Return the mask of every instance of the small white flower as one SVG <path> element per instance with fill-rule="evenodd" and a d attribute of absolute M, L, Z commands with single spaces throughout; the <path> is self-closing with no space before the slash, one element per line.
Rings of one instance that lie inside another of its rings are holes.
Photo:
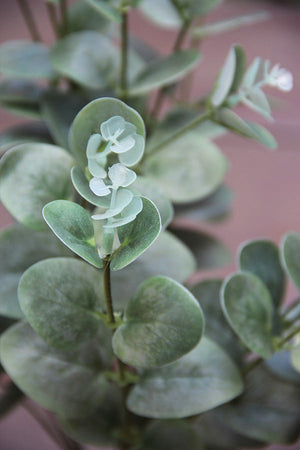
<path fill-rule="evenodd" d="M 271 70 L 269 74 L 267 76 L 267 83 L 271 86 L 276 87 L 281 90 L 285 92 L 288 92 L 292 90 L 293 86 L 293 77 L 292 73 L 284 68 L 281 68 L 279 64 L 276 64 Z"/>

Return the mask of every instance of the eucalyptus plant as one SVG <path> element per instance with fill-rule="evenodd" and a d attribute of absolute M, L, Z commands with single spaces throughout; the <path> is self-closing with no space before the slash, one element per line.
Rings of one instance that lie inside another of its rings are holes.
<path fill-rule="evenodd" d="M 202 19 L 222 0 L 79 0 L 69 5 L 63 0 L 45 2 L 57 38 L 51 47 L 44 45 L 28 1 L 18 2 L 33 41 L 13 41 L 0 45 L 0 100 L 3 108 L 34 120 L 11 129 L 1 134 L 0 199 L 16 222 L 0 232 L 0 346 L 1 370 L 11 377 L 0 397 L 0 412 L 2 416 L 26 396 L 51 413 L 51 427 L 44 426 L 62 449 L 80 449 L 85 444 L 135 450 L 230 449 L 261 447 L 273 443 L 294 443 L 299 434 L 300 304 L 298 299 L 286 306 L 283 299 L 288 276 L 300 291 L 300 235 L 293 231 L 284 236 L 280 247 L 267 239 L 245 242 L 238 251 L 238 271 L 224 279 L 208 278 L 194 284 L 189 280 L 197 270 L 227 264 L 229 252 L 219 240 L 200 231 L 199 222 L 224 219 L 230 209 L 232 194 L 223 182 L 229 163 L 213 139 L 230 131 L 257 141 L 274 150 L 277 140 L 262 125 L 242 119 L 234 109 L 241 104 L 272 120 L 270 103 L 263 89 L 268 86 L 288 92 L 294 86 L 291 72 L 258 57 L 248 65 L 243 48 L 233 45 L 205 98 L 189 98 L 194 70 L 200 59 L 199 43 L 204 37 L 267 19 L 265 11 L 208 25 Z M 156 25 L 178 30 L 172 54 L 163 57 L 129 34 L 128 15 L 136 8 Z M 167 113 L 162 115 L 162 105 L 167 106 Z M 184 218 L 195 226 L 185 226 Z"/>

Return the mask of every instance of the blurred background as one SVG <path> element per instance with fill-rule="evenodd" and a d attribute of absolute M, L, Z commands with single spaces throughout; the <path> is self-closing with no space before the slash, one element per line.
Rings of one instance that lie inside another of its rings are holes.
<path fill-rule="evenodd" d="M 225 0 L 223 4 L 208 16 L 207 23 L 228 19 L 235 16 L 265 10 L 270 12 L 271 16 L 269 20 L 237 30 L 208 38 L 202 45 L 203 59 L 198 69 L 192 93 L 198 96 L 209 91 L 231 45 L 235 43 L 244 46 L 249 64 L 257 56 L 270 60 L 273 65 L 277 63 L 294 74 L 294 88 L 289 94 L 282 94 L 277 91 L 268 91 L 274 98 L 273 115 L 275 123 L 270 123 L 255 114 L 255 119 L 272 132 L 278 141 L 278 150 L 272 151 L 255 142 L 230 134 L 218 139 L 217 143 L 230 160 L 230 166 L 227 176 L 227 183 L 234 190 L 235 196 L 231 215 L 223 222 L 211 224 L 201 224 L 202 231 L 209 231 L 224 242 L 235 256 L 238 247 L 243 241 L 256 238 L 267 238 L 279 243 L 282 236 L 289 230 L 300 232 L 300 125 L 299 115 L 300 95 L 300 0 Z M 0 450 L 57 450 L 55 446 L 23 408 L 19 407 L 15 410 L 0 423 Z M 14 39 L 30 39 L 15 0 L 0 0 L 0 43 Z M 156 48 L 160 53 L 165 54 L 171 50 L 174 39 L 174 33 L 156 28 L 135 11 L 130 18 L 130 23 L 133 33 Z M 43 0 L 29 0 L 38 22 L 39 28 L 46 42 L 50 44 L 53 40 L 53 35 Z M 1 110 L 0 115 L 0 132 L 10 126 L 24 121 Z M 226 275 L 235 269 L 234 256 L 232 262 L 224 268 L 212 271 L 205 271 L 200 274 L 200 279 L 212 275 Z M 0 229 L 9 224 L 12 220 L 7 212 L 0 205 Z M 288 448 L 300 450 L 300 444 L 290 447 L 272 446 L 272 450 Z M 242 117 L 251 119 L 252 114 L 246 109 L 240 111 Z M 291 298 L 296 294 L 290 285 L 288 294 Z"/>

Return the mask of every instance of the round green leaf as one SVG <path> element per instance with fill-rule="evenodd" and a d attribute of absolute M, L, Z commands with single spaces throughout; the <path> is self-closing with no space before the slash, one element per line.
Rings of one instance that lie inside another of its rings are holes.
<path fill-rule="evenodd" d="M 300 391 L 300 386 L 290 383 L 284 382 L 273 376 L 263 367 L 258 367 L 247 375 L 244 394 L 237 399 L 232 403 L 221 407 L 216 412 L 226 424 L 230 426 L 233 430 L 245 436 L 270 443 L 287 444 L 293 443 L 299 435 L 300 413 L 299 407 Z"/>
<path fill-rule="evenodd" d="M 246 243 L 240 248 L 239 255 L 239 265 L 241 270 L 248 271 L 259 277 L 265 284 L 269 290 L 275 307 L 279 306 L 283 299 L 286 284 L 285 275 L 280 262 L 278 247 L 273 242 L 266 240 L 254 240 Z"/>
<path fill-rule="evenodd" d="M 51 232 L 39 232 L 31 230 L 20 225 L 13 225 L 1 231 L 0 236 L 0 252 L 1 256 L 0 263 L 0 314 L 13 318 L 22 318 L 23 314 L 19 306 L 17 295 L 17 289 L 20 278 L 24 271 L 33 264 L 43 259 L 59 256 L 69 256 L 70 252 L 61 244 Z"/>
<path fill-rule="evenodd" d="M 106 86 L 111 80 L 115 78 L 117 67 L 118 50 L 111 40 L 104 35 L 95 31 L 82 31 L 67 36 L 56 43 L 52 49 L 51 54 L 51 61 L 57 72 L 66 77 L 87 88 L 100 89 Z"/>
<path fill-rule="evenodd" d="M 56 75 L 50 61 L 50 50 L 45 45 L 41 43 L 18 40 L 14 41 L 10 41 L 5 43 L 0 46 L 0 72 L 6 76 L 20 78 L 38 78 L 53 79 Z"/>
<path fill-rule="evenodd" d="M 36 143 L 25 143 L 17 146 L 12 149 L 3 156 L 0 166 L 0 197 L 4 205 L 9 211 L 18 221 L 31 228 L 37 230 L 41 230 L 47 228 L 42 216 L 42 209 L 45 204 L 53 200 L 60 199 L 70 199 L 73 195 L 73 190 L 70 178 L 70 171 L 73 164 L 73 160 L 67 152 L 60 148 L 52 145 Z"/>
<path fill-rule="evenodd" d="M 299 291 L 300 289 L 300 235 L 295 232 L 289 232 L 284 238 L 282 244 L 282 259 L 288 274 Z"/>
<path fill-rule="evenodd" d="M 224 313 L 230 325 L 247 347 L 259 355 L 264 358 L 270 358 L 273 352 L 272 331 L 273 306 L 270 294 L 263 282 L 256 276 L 248 272 L 241 272 L 228 277 L 224 282 L 221 293 L 221 302 Z"/>
<path fill-rule="evenodd" d="M 95 133 L 100 133 L 100 124 L 115 116 L 121 116 L 136 127 L 138 135 L 145 137 L 145 128 L 144 123 L 140 115 L 134 110 L 118 99 L 108 98 L 100 98 L 91 102 L 82 109 L 77 115 L 72 125 L 70 132 L 69 140 L 71 148 L 79 164 L 85 168 L 87 165 L 86 148 L 89 137 Z"/>
<path fill-rule="evenodd" d="M 114 300 L 114 304 L 117 309 L 124 309 L 124 307 L 139 285 L 148 278 L 160 275 L 171 278 L 180 283 L 185 282 L 194 272 L 196 268 L 195 261 L 191 252 L 183 243 L 169 232 L 164 231 L 160 234 L 155 242 L 135 261 L 120 271 L 112 272 L 111 276 L 112 280 L 112 292 Z"/>
<path fill-rule="evenodd" d="M 158 209 L 161 218 L 162 228 L 164 228 L 169 224 L 173 217 L 173 207 L 170 201 L 165 195 L 162 190 L 162 189 L 157 186 L 152 182 L 145 177 L 138 176 L 135 182 L 131 186 L 132 189 L 136 189 L 138 193 L 145 197 L 150 199 L 154 203 Z"/>
<path fill-rule="evenodd" d="M 30 267 L 21 278 L 18 291 L 20 305 L 26 317 L 31 325 L 47 344 L 59 349 L 67 350 L 76 348 L 95 335 L 99 326 L 100 319 L 96 313 L 100 310 L 104 303 L 102 286 L 98 272 L 83 262 L 69 258 L 52 258 L 37 263 Z"/>
<path fill-rule="evenodd" d="M 192 49 L 187 50 L 183 50 L 175 52 L 171 55 L 149 63 L 136 78 L 129 87 L 129 93 L 133 96 L 144 94 L 161 87 L 169 85 L 182 78 L 195 67 L 199 60 L 199 54 L 198 50 Z"/>
<path fill-rule="evenodd" d="M 225 157 L 216 146 L 210 141 L 200 137 L 196 132 L 189 132 L 170 143 L 165 145 L 158 151 L 153 154 L 150 154 L 143 165 L 142 170 L 144 174 L 161 188 L 170 200 L 176 203 L 186 203 L 202 199 L 215 191 L 218 186 L 222 183 L 227 169 L 227 161 Z"/>
<path fill-rule="evenodd" d="M 94 412 L 105 395 L 108 385 L 103 372 L 111 362 L 111 356 L 109 344 L 111 340 L 111 331 L 103 327 L 99 330 L 99 334 L 95 340 L 82 347 L 78 351 L 66 352 L 59 351 L 47 346 L 44 342 L 31 328 L 28 323 L 19 323 L 6 331 L 2 336 L 0 342 L 0 352 L 1 362 L 9 375 L 23 392 L 44 408 L 63 416 L 70 417 L 83 417 Z M 101 342 L 101 353 L 99 349 L 99 342 Z"/>
<path fill-rule="evenodd" d="M 190 292 L 178 283 L 168 278 L 162 276 L 150 278 L 141 285 L 130 300 L 126 309 L 125 323 L 118 328 L 113 338 L 113 349 L 115 353 L 122 361 L 135 367 L 149 368 L 162 366 L 176 360 L 192 349 L 199 341 L 203 332 L 204 320 L 201 308 Z"/>
<path fill-rule="evenodd" d="M 244 349 L 226 321 L 220 304 L 220 292 L 222 284 L 222 279 L 206 279 L 190 287 L 190 290 L 201 305 L 205 319 L 205 336 L 212 339 L 224 349 L 239 365 L 244 354 Z"/>
<path fill-rule="evenodd" d="M 179 225 L 171 228 L 172 232 L 190 248 L 196 259 L 198 269 L 204 269 L 221 267 L 229 263 L 231 259 L 231 255 L 229 251 L 222 242 L 217 240 L 216 238 L 197 229 L 190 228 L 186 228 L 183 226 Z"/>
<path fill-rule="evenodd" d="M 243 389 L 243 382 L 235 365 L 223 350 L 212 341 L 207 338 L 203 338 L 196 348 L 178 361 L 163 368 L 145 371 L 142 375 L 141 380 L 134 387 L 127 398 L 127 406 L 129 410 L 138 415 L 153 418 L 181 418 L 201 413 L 216 407 L 231 400 L 240 394 Z"/>
<path fill-rule="evenodd" d="M 96 267 L 101 268 L 103 265 L 102 261 L 99 256 L 94 241 L 94 229 L 92 220 L 88 212 L 78 204 L 69 201 L 61 200 L 57 200 L 46 205 L 43 210 L 43 215 L 46 222 L 59 239 L 68 247 L 82 258 Z"/>
<path fill-rule="evenodd" d="M 121 245 L 113 254 L 111 265 L 112 270 L 119 270 L 134 261 L 139 256 L 153 243 L 160 233 L 161 227 L 161 223 L 159 213 L 155 205 L 149 200 L 142 197 L 143 207 L 142 211 L 137 215 L 136 219 L 128 224 L 118 228 L 118 235 Z"/>

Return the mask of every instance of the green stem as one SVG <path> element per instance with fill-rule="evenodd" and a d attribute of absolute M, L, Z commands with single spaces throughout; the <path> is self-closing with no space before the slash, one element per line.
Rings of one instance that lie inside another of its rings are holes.
<path fill-rule="evenodd" d="M 156 99 L 153 106 L 152 111 L 149 116 L 151 120 L 155 119 L 159 114 L 162 107 L 167 89 L 166 87 L 162 87 L 157 93 Z M 189 29 L 191 22 L 190 20 L 184 22 L 176 38 L 172 51 L 174 52 L 179 51 L 183 43 L 185 37 Z"/>
<path fill-rule="evenodd" d="M 58 31 L 58 23 L 56 15 L 56 12 L 54 4 L 48 3 L 46 3 L 46 6 L 49 18 L 55 37 L 57 38 L 59 34 Z"/>
<path fill-rule="evenodd" d="M 244 375 L 248 375 L 247 374 L 254 369 L 264 361 L 264 359 L 262 357 L 258 357 L 252 361 L 247 365 L 246 365 L 242 371 L 243 376 Z"/>
<path fill-rule="evenodd" d="M 68 24 L 67 5 L 67 0 L 61 0 L 60 3 L 61 21 L 61 37 L 65 36 L 67 34 L 68 28 Z"/>
<path fill-rule="evenodd" d="M 120 96 L 122 100 L 126 101 L 127 95 L 127 81 L 128 59 L 128 15 L 127 11 L 122 13 L 121 32 L 121 57 L 120 80 L 120 84 L 121 96 Z"/>
<path fill-rule="evenodd" d="M 300 333 L 300 326 L 298 326 L 280 341 L 279 345 L 282 345 L 287 342 L 299 333 Z"/>
<path fill-rule="evenodd" d="M 111 287 L 110 266 L 110 259 L 108 258 L 104 260 L 104 288 L 106 307 L 109 320 L 110 323 L 113 324 L 115 323 L 115 319 L 114 315 L 112 299 L 111 291 Z"/>
<path fill-rule="evenodd" d="M 26 24 L 33 41 L 38 42 L 42 40 L 34 20 L 34 18 L 28 5 L 27 0 L 17 0 L 18 5 L 20 9 L 22 15 Z"/>
<path fill-rule="evenodd" d="M 177 139 L 182 135 L 191 130 L 198 125 L 212 116 L 212 112 L 206 112 L 199 116 L 195 119 L 185 126 L 181 128 L 168 138 L 162 141 L 155 147 L 151 150 L 151 154 L 152 154 L 157 151 L 164 146 L 172 142 Z"/>

